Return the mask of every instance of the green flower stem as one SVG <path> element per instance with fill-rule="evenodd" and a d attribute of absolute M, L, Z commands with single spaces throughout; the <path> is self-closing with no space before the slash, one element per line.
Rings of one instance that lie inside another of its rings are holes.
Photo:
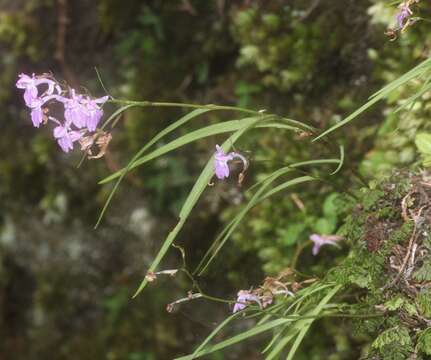
<path fill-rule="evenodd" d="M 236 111 L 255 115 L 264 114 L 264 111 L 258 111 L 232 106 L 223 106 L 211 104 L 207 104 L 203 105 L 199 104 L 181 103 L 169 102 L 162 102 L 140 101 L 122 100 L 116 99 L 112 99 L 107 102 L 124 105 L 131 105 L 145 107 L 177 107 L 197 109 L 221 110 Z"/>
<path fill-rule="evenodd" d="M 317 129 L 301 122 L 290 119 L 274 114 L 270 114 L 265 111 L 267 110 L 259 110 L 259 111 L 233 106 L 226 106 L 211 104 L 195 104 L 187 103 L 165 102 L 139 101 L 126 100 L 116 99 L 111 99 L 106 102 L 120 105 L 134 107 L 132 106 L 147 107 L 176 107 L 180 108 L 201 109 L 216 110 L 235 111 L 253 115 L 267 115 L 276 117 L 280 119 L 286 120 L 304 130 L 309 131 L 316 135 Z M 104 125 L 105 127 L 112 119 L 110 121 L 106 121 Z"/>

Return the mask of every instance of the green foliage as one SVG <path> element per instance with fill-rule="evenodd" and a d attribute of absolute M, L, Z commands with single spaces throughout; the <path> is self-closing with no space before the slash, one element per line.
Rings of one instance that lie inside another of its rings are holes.
<path fill-rule="evenodd" d="M 402 359 L 406 359 L 409 353 L 411 353 L 413 349 L 411 340 L 408 329 L 406 327 L 398 326 L 393 328 L 386 330 L 379 335 L 373 342 L 372 347 L 382 353 L 384 359 L 391 359 L 395 360 Z"/>
<path fill-rule="evenodd" d="M 421 281 L 431 281 L 431 262 L 429 258 L 426 258 L 424 263 L 413 275 L 416 280 Z"/>
<path fill-rule="evenodd" d="M 422 352 L 427 355 L 431 355 L 431 328 L 428 328 L 418 334 L 418 349 Z"/>
<path fill-rule="evenodd" d="M 419 309 L 422 315 L 426 317 L 426 318 L 430 318 L 431 316 L 431 291 L 427 290 L 422 292 L 417 296 L 417 301 Z"/>
<path fill-rule="evenodd" d="M 423 159 L 423 164 L 426 168 L 427 167 L 431 166 L 431 134 L 425 133 L 420 133 L 416 135 L 415 142 L 419 152 L 421 155 Z"/>

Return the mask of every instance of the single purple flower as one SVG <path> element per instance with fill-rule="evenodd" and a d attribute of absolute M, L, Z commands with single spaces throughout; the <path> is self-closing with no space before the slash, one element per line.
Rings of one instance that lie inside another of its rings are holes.
<path fill-rule="evenodd" d="M 246 158 L 240 154 L 235 152 L 231 152 L 227 155 L 220 146 L 216 144 L 216 151 L 214 157 L 214 166 L 215 174 L 218 179 L 222 180 L 229 177 L 230 171 L 229 167 L 228 162 L 236 158 L 238 158 L 243 162 L 244 168 L 243 172 L 248 168 L 248 162 Z"/>
<path fill-rule="evenodd" d="M 223 180 L 223 179 L 228 177 L 230 172 L 228 164 L 228 161 L 233 160 L 233 156 L 230 154 L 225 154 L 225 153 L 222 148 L 218 145 L 216 145 L 216 149 L 214 165 L 215 173 L 218 179 Z"/>
<path fill-rule="evenodd" d="M 51 96 L 46 96 L 42 98 L 37 97 L 30 100 L 28 105 L 31 109 L 31 116 L 32 122 L 34 127 L 39 127 L 42 122 L 43 122 L 44 118 L 44 116 L 43 105 L 50 100 L 57 97 L 54 95 L 49 95 Z"/>
<path fill-rule="evenodd" d="M 83 98 L 81 95 L 76 95 L 75 90 L 70 88 L 70 98 L 59 96 L 58 95 L 56 99 L 64 104 L 65 111 L 64 112 L 64 116 L 67 123 L 75 125 L 78 129 L 85 127 L 87 119 L 87 114 L 84 106 L 81 102 Z"/>
<path fill-rule="evenodd" d="M 244 309 L 251 303 L 249 302 L 256 302 L 262 309 L 262 304 L 258 296 L 257 296 L 246 290 L 240 290 L 237 295 L 237 299 L 233 309 L 233 313 L 235 313 Z"/>
<path fill-rule="evenodd" d="M 56 83 L 52 80 L 42 77 L 38 78 L 33 74 L 31 77 L 25 74 L 20 74 L 17 82 L 16 87 L 21 89 L 25 89 L 24 96 L 25 102 L 28 107 L 34 107 L 30 104 L 35 100 L 39 98 L 38 91 L 38 86 L 44 84 L 48 86 L 47 90 L 44 93 L 41 97 L 46 96 L 52 95 L 54 92 L 54 90 L 61 91 L 59 87 L 56 87 Z"/>
<path fill-rule="evenodd" d="M 25 89 L 24 96 L 23 95 L 26 105 L 26 106 L 31 107 L 32 101 L 36 99 L 38 95 L 38 90 L 36 84 L 36 80 L 33 73 L 33 76 L 31 77 L 25 74 L 20 74 L 18 80 L 16 84 L 16 87 L 20 89 Z"/>
<path fill-rule="evenodd" d="M 82 136 L 81 132 L 71 130 L 69 126 L 65 125 L 60 125 L 54 128 L 53 133 L 53 134 L 62 150 L 67 153 L 71 150 L 73 150 L 73 144 L 74 142 L 79 140 Z"/>
<path fill-rule="evenodd" d="M 409 5 L 405 3 L 402 3 L 399 8 L 401 8 L 400 9 L 396 16 L 397 25 L 399 30 L 405 29 L 404 28 L 407 23 L 409 18 L 413 13 L 409 7 Z"/>
<path fill-rule="evenodd" d="M 107 101 L 109 97 L 107 96 L 101 98 L 95 99 L 87 99 L 85 102 L 85 107 L 87 115 L 86 124 L 87 129 L 91 132 L 95 131 L 103 115 L 103 111 L 99 105 L 100 104 L 104 105 L 103 104 Z"/>
<path fill-rule="evenodd" d="M 310 236 L 310 240 L 314 243 L 312 250 L 312 254 L 315 256 L 319 253 L 320 249 L 323 245 L 331 245 L 339 247 L 339 246 L 336 241 L 339 241 L 343 239 L 343 237 L 334 235 L 323 235 L 313 234 Z"/>

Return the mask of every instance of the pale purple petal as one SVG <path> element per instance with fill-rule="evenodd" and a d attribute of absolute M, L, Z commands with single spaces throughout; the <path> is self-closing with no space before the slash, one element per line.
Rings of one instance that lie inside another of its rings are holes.
<path fill-rule="evenodd" d="M 246 305 L 241 303 L 235 303 L 233 310 L 233 313 L 235 313 L 242 310 L 246 307 Z"/>
<path fill-rule="evenodd" d="M 228 177 L 229 175 L 229 168 L 227 162 L 217 161 L 215 163 L 215 173 L 218 179 L 222 180 Z"/>
<path fill-rule="evenodd" d="M 67 134 L 67 130 L 66 127 L 62 126 L 58 126 L 54 128 L 53 133 L 53 134 L 55 138 L 59 138 L 63 137 Z"/>
<path fill-rule="evenodd" d="M 342 238 L 341 236 L 331 235 L 325 235 L 311 234 L 310 239 L 313 243 L 312 253 L 314 256 L 318 254 L 320 250 L 320 248 L 324 245 L 332 245 L 338 247 L 337 241 L 341 240 Z"/>
<path fill-rule="evenodd" d="M 30 86 L 25 89 L 24 96 L 23 96 L 27 107 L 34 107 L 34 103 L 36 99 L 37 100 L 38 91 L 36 87 L 34 86 Z"/>
<path fill-rule="evenodd" d="M 53 134 L 62 150 L 67 153 L 71 150 L 73 149 L 73 143 L 78 140 L 82 137 L 82 133 L 75 131 L 70 131 L 70 130 L 67 126 L 63 126 L 61 125 L 56 127 L 55 127 L 53 131 Z"/>
<path fill-rule="evenodd" d="M 88 109 L 88 114 L 86 123 L 87 129 L 91 132 L 95 131 L 103 115 L 103 111 L 99 108 L 90 108 L 92 109 Z"/>
<path fill-rule="evenodd" d="M 32 124 L 33 122 L 34 127 L 39 127 L 42 122 L 43 122 L 43 111 L 41 107 L 36 107 L 32 109 L 31 114 Z"/>
<path fill-rule="evenodd" d="M 69 134 L 71 141 L 74 142 L 80 139 L 81 139 L 82 135 L 80 132 L 76 131 L 70 131 Z"/>
<path fill-rule="evenodd" d="M 16 87 L 21 89 L 25 89 L 30 86 L 35 86 L 35 82 L 34 75 L 31 77 L 27 75 L 22 73 L 23 74 L 19 74 L 19 78 L 17 82 L 16 83 Z"/>
<path fill-rule="evenodd" d="M 64 114 L 65 119 L 67 123 L 72 123 L 78 128 L 82 128 L 86 126 L 87 116 L 87 114 L 83 111 L 82 106 L 78 103 L 70 103 L 65 106 L 67 107 L 66 108 Z"/>
<path fill-rule="evenodd" d="M 54 89 L 56 88 L 58 92 L 59 87 L 56 84 L 56 82 L 50 79 L 45 78 L 41 77 L 43 78 L 39 78 L 35 79 L 35 84 L 36 86 L 44 84 L 48 86 L 48 88 L 45 93 L 47 95 L 51 95 L 54 93 Z"/>
<path fill-rule="evenodd" d="M 106 96 L 92 100 L 98 104 L 104 104 L 109 98 L 109 96 Z"/>
<path fill-rule="evenodd" d="M 315 256 L 317 255 L 320 250 L 321 244 L 314 243 L 312 250 L 312 255 Z"/>
<path fill-rule="evenodd" d="M 57 141 L 62 150 L 66 153 L 73 149 L 73 144 L 70 138 L 66 136 L 65 137 L 59 138 Z"/>

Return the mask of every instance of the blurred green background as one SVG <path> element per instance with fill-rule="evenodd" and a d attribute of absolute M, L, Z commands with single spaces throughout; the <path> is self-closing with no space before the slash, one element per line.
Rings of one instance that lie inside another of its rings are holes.
<path fill-rule="evenodd" d="M 100 228 L 92 229 L 111 187 L 98 185 L 97 181 L 123 166 L 148 138 L 184 114 L 178 109 L 141 109 L 128 112 L 115 128 L 109 151 L 103 159 L 87 161 L 78 169 L 81 153 L 63 154 L 56 145 L 48 128 L 33 129 L 20 92 L 14 86 L 18 74 L 51 72 L 77 89 L 86 88 L 97 97 L 105 94 L 95 72 L 96 66 L 109 93 L 123 99 L 228 104 L 269 110 L 325 129 L 362 104 L 371 93 L 424 59 L 431 44 L 428 23 L 418 23 L 393 43 L 383 33 L 392 23 L 396 9 L 385 1 L 331 0 L 121 0 L 0 0 L 0 322 L 0 359 L 119 359 L 136 360 L 169 359 L 189 352 L 231 311 L 227 305 L 199 301 L 185 305 L 169 315 L 165 310 L 166 304 L 185 296 L 191 285 L 185 277 L 161 278 L 136 299 L 130 299 L 160 245 L 175 222 L 178 210 L 199 172 L 223 137 L 192 144 L 132 172 L 122 185 Z M 406 167 L 419 159 L 414 143 L 415 131 L 429 128 L 425 121 L 430 111 L 421 100 L 406 117 L 386 116 L 408 89 L 391 103 L 374 108 L 354 124 L 333 135 L 345 144 L 347 152 L 346 166 L 333 183 L 317 188 L 309 186 L 295 188 L 295 196 L 306 206 L 303 211 L 289 194 L 255 208 L 205 277 L 200 280 L 203 288 L 212 295 L 233 299 L 237 291 L 260 283 L 266 274 L 273 275 L 292 263 L 298 244 L 303 244 L 311 233 L 334 233 L 342 220 L 333 204 L 339 192 L 358 184 L 351 171 L 359 169 L 365 179 L 383 175 L 395 167 Z M 226 221 L 236 212 L 245 195 L 233 182 L 209 188 L 178 240 L 185 249 L 191 266 L 196 264 Z M 310 140 L 275 132 L 251 135 L 237 146 L 253 161 L 245 185 L 249 185 L 257 174 L 275 169 L 278 163 L 329 155 L 318 145 L 310 146 Z M 354 359 L 359 352 L 339 329 L 326 327 L 329 336 L 300 351 L 298 359 L 320 359 L 321 347 L 338 349 L 332 359 Z M 213 355 L 212 359 L 260 359 L 259 338 L 253 343 L 243 344 L 226 353 Z M 322 273 L 336 261 L 337 252 L 328 252 L 330 256 L 314 259 L 307 253 L 301 259 L 301 269 L 309 273 Z M 181 255 L 173 249 L 162 268 L 175 268 L 181 264 Z M 207 117 L 189 128 L 232 118 L 222 113 Z M 112 105 L 106 107 L 107 114 L 115 109 Z"/>

